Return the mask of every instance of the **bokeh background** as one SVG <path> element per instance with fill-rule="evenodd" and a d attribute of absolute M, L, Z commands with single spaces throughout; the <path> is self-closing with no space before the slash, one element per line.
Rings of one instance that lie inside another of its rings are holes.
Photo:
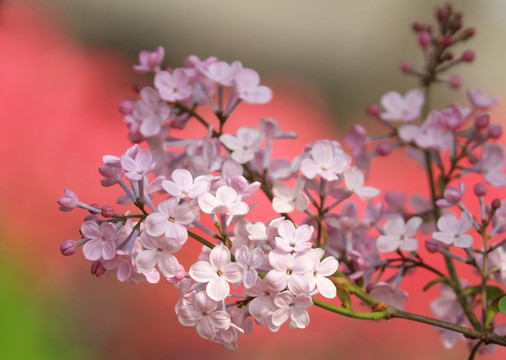
<path fill-rule="evenodd" d="M 61 214 L 55 204 L 65 186 L 74 189 L 82 200 L 113 204 L 118 193 L 100 188 L 97 170 L 103 154 L 122 154 L 128 145 L 127 132 L 116 106 L 132 94 L 132 84 L 150 81 L 131 72 L 139 51 L 165 45 L 167 65 L 179 66 L 187 55 L 216 56 L 227 61 L 239 60 L 260 72 L 263 82 L 273 88 L 276 96 L 269 105 L 239 108 L 236 118 L 243 123 L 255 124 L 262 116 L 273 116 L 286 128 L 302 134 L 296 144 L 286 150 L 293 156 L 306 143 L 325 137 L 340 139 L 355 120 L 366 125 L 363 106 L 377 101 L 384 92 L 393 89 L 403 92 L 415 86 L 415 81 L 398 73 L 398 62 L 407 58 L 420 65 L 420 55 L 409 27 L 413 20 L 430 21 L 435 1 L 272 1 L 264 0 L 252 1 L 86 0 L 4 0 L 0 2 L 0 158 L 2 162 L 0 181 L 0 359 L 15 359 L 304 359 L 308 357 L 323 359 L 464 359 L 468 351 L 463 341 L 450 352 L 443 349 L 437 332 L 427 326 L 398 321 L 371 323 L 334 316 L 312 307 L 310 328 L 293 332 L 283 327 L 276 335 L 256 326 L 254 335 L 241 337 L 237 353 L 200 339 L 194 330 L 180 326 L 173 311 L 178 292 L 168 285 L 122 285 L 113 278 L 95 279 L 89 275 L 89 263 L 79 254 L 70 258 L 59 255 L 58 246 L 64 239 L 77 239 L 82 212 Z M 504 98 L 506 92 L 505 1 L 455 1 L 456 7 L 465 12 L 464 22 L 477 28 L 477 37 L 461 49 L 473 48 L 477 53 L 475 64 L 458 69 L 468 83 Z M 407 189 L 422 185 L 409 178 L 404 163 L 386 160 L 376 167 L 378 188 Z M 412 291 L 408 310 L 429 314 L 428 303 L 439 294 L 435 287 L 426 294 Z M 434 106 L 444 106 L 454 100 L 464 102 L 466 93 L 441 87 L 435 93 Z M 505 123 L 506 106 L 501 104 L 493 110 L 493 121 Z M 484 358 L 502 359 L 506 354 L 503 349 Z"/>

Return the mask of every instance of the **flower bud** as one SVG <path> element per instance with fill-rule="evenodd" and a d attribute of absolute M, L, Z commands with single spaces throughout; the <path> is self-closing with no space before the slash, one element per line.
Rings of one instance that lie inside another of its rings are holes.
<path fill-rule="evenodd" d="M 432 38 L 430 34 L 426 31 L 422 31 L 418 33 L 418 41 L 420 46 L 425 49 L 426 48 L 431 44 L 432 40 Z"/>
<path fill-rule="evenodd" d="M 496 210 L 500 208 L 501 206 L 501 200 L 497 198 L 496 198 L 492 201 L 491 205 L 493 210 Z"/>
<path fill-rule="evenodd" d="M 426 26 L 425 26 L 419 22 L 416 21 L 412 23 L 412 29 L 417 32 L 418 32 L 422 31 L 426 29 Z"/>
<path fill-rule="evenodd" d="M 450 79 L 450 86 L 455 89 L 457 89 L 461 87 L 463 83 L 463 79 L 461 75 L 457 74 L 453 74 Z"/>
<path fill-rule="evenodd" d="M 102 208 L 102 212 L 101 213 L 103 217 L 108 218 L 112 218 L 114 215 L 114 211 L 112 207 L 106 205 Z"/>
<path fill-rule="evenodd" d="M 447 20 L 448 18 L 448 13 L 445 8 L 437 7 L 436 12 L 436 18 L 437 18 L 439 22 L 443 22 Z"/>
<path fill-rule="evenodd" d="M 413 66 L 411 62 L 407 60 L 403 60 L 400 64 L 400 68 L 402 73 L 408 73 L 412 72 L 413 68 Z"/>
<path fill-rule="evenodd" d="M 440 242 L 437 240 L 430 238 L 425 241 L 425 246 L 426 250 L 430 253 L 435 253 L 439 250 L 441 242 Z"/>
<path fill-rule="evenodd" d="M 128 99 L 120 103 L 119 110 L 123 115 L 129 115 L 133 113 L 135 101 L 132 99 Z"/>
<path fill-rule="evenodd" d="M 464 31 L 462 35 L 462 39 L 465 40 L 466 40 L 474 36 L 476 32 L 477 31 L 473 28 L 469 28 L 465 30 Z"/>
<path fill-rule="evenodd" d="M 488 127 L 490 122 L 490 117 L 488 113 L 480 113 L 475 117 L 475 121 L 474 122 L 476 128 L 480 129 L 484 129 Z"/>
<path fill-rule="evenodd" d="M 452 52 L 448 51 L 443 54 L 442 59 L 444 61 L 449 61 L 453 59 L 454 58 L 454 54 Z"/>
<path fill-rule="evenodd" d="M 60 251 L 64 256 L 68 256 L 72 255 L 76 252 L 77 248 L 74 241 L 72 240 L 67 240 L 63 242 L 60 247 Z"/>
<path fill-rule="evenodd" d="M 98 204 L 94 203 L 89 205 L 92 207 L 98 209 L 100 209 L 100 206 Z M 91 214 L 94 215 L 96 214 L 97 213 L 90 210 L 87 211 Z"/>
<path fill-rule="evenodd" d="M 484 184 L 482 183 L 476 183 L 474 187 L 474 194 L 477 196 L 485 196 L 487 192 L 487 190 Z"/>
<path fill-rule="evenodd" d="M 104 275 L 105 274 L 107 270 L 106 269 L 103 265 L 101 261 L 97 260 L 95 261 L 93 261 L 91 267 L 91 274 L 97 276 L 95 277 L 100 277 Z"/>
<path fill-rule="evenodd" d="M 502 126 L 499 124 L 495 124 L 489 127 L 488 133 L 489 137 L 493 139 L 499 139 L 502 135 L 503 129 L 502 131 Z"/>
<path fill-rule="evenodd" d="M 474 51 L 472 50 L 467 50 L 462 54 L 461 59 L 462 61 L 470 63 L 474 61 L 476 56 Z"/>
<path fill-rule="evenodd" d="M 60 211 L 67 212 L 73 210 L 77 205 L 79 201 L 77 196 L 73 191 L 68 189 L 64 189 L 64 193 L 65 195 L 64 197 L 59 199 L 57 202 L 60 206 L 59 209 Z"/>
<path fill-rule="evenodd" d="M 173 277 L 167 278 L 166 281 L 169 284 L 173 284 L 177 283 L 183 279 L 185 278 L 186 274 L 184 267 L 180 264 L 178 264 L 178 270 L 175 276 Z"/>
<path fill-rule="evenodd" d="M 380 114 L 381 111 L 379 106 L 375 104 L 372 104 L 366 107 L 366 113 L 370 116 L 374 118 L 379 118 Z"/>
<path fill-rule="evenodd" d="M 450 23 L 450 25 L 451 29 L 455 32 L 461 29 L 463 25 L 462 18 L 462 13 L 460 12 L 456 12 L 453 17 Z"/>
<path fill-rule="evenodd" d="M 454 42 L 452 37 L 450 36 L 440 36 L 437 38 L 437 42 L 441 47 L 445 48 L 451 46 L 453 43 Z"/>
<path fill-rule="evenodd" d="M 376 148 L 376 153 L 381 156 L 386 156 L 390 154 L 392 150 L 391 145 L 385 142 L 383 142 L 379 144 L 378 145 Z"/>

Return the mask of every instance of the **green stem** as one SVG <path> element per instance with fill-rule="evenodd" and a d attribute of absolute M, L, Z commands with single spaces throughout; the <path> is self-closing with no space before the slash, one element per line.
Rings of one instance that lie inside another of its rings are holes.
<path fill-rule="evenodd" d="M 366 320 L 378 320 L 387 318 L 387 313 L 383 311 L 369 312 L 360 312 L 330 304 L 318 299 L 312 298 L 313 302 L 316 306 L 341 315 L 352 318 Z"/>
<path fill-rule="evenodd" d="M 468 360 L 474 360 L 475 356 L 477 353 L 479 348 L 483 343 L 485 341 L 481 340 L 473 347 L 473 348 L 468 358 Z"/>
<path fill-rule="evenodd" d="M 202 244 L 207 247 L 211 249 L 213 249 L 216 245 L 210 242 L 199 235 L 190 231 L 188 231 L 188 235 Z"/>

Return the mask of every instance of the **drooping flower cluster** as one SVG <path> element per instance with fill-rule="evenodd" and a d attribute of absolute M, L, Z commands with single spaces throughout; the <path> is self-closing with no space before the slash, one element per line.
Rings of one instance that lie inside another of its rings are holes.
<path fill-rule="evenodd" d="M 504 149 L 497 141 L 502 133 L 500 125 L 491 125 L 488 110 L 497 100 L 476 89 L 469 89 L 470 108 L 454 104 L 442 110 L 429 110 L 427 92 L 415 88 L 402 95 L 391 90 L 381 97 L 380 106 L 369 106 L 368 113 L 383 124 L 388 133 L 371 136 L 358 123 L 343 139 L 351 148 L 350 156 L 339 141 L 327 139 L 308 144 L 295 159 L 272 158 L 272 148 L 281 140 L 296 138 L 295 132 L 283 131 L 273 118 L 261 119 L 258 126 L 243 126 L 234 134 L 224 133 L 224 126 L 240 103 L 261 104 L 271 100 L 272 90 L 261 84 L 258 74 L 237 61 L 230 64 L 212 57 L 205 60 L 190 55 L 182 68 L 161 68 L 165 51 L 160 46 L 155 52 L 141 51 L 136 72 L 154 72 L 154 86 L 140 89 L 138 98 L 124 101 L 121 106 L 134 145 L 121 156 L 105 155 L 99 170 L 103 187 L 120 186 L 124 193 L 116 202 L 128 208 L 121 213 L 111 207 L 85 204 L 69 189 L 58 202 L 63 212 L 79 207 L 89 211 L 81 226 L 79 241 L 67 240 L 61 246 L 62 255 L 73 255 L 81 245 L 85 259 L 92 261 L 92 273 L 99 277 L 115 273 L 119 281 L 158 283 L 162 277 L 179 290 L 180 298 L 175 307 L 181 325 L 195 328 L 200 336 L 234 350 L 239 336 L 253 331 L 253 323 L 266 326 L 275 333 L 286 322 L 291 329 L 307 327 L 311 321 L 307 310 L 313 304 L 347 316 L 372 319 L 398 317 L 435 324 L 444 329 L 443 342 L 449 348 L 458 338 L 455 333 L 504 345 L 492 330 L 503 289 L 491 298 L 488 282 L 494 277 L 503 287 L 506 283 L 506 239 L 499 239 L 506 230 L 506 200 L 486 203 L 487 187 L 483 182 L 474 185 L 474 193 L 480 212 L 477 216 L 463 201 L 466 190 L 465 175 L 478 172 L 489 186 L 505 187 Z M 439 36 L 426 25 L 413 25 L 428 62 L 422 72 L 403 61 L 402 72 L 418 77 L 426 90 L 438 81 L 456 87 L 456 81 L 434 76 L 462 62 L 472 62 L 470 52 L 465 52 L 459 61 L 452 61 L 449 50 L 453 44 L 471 37 L 470 30 L 461 30 L 461 16 L 448 6 L 438 9 Z M 379 201 L 380 190 L 365 184 L 370 162 L 402 149 L 428 173 L 430 197 L 387 192 Z M 412 317 L 403 310 L 409 294 L 400 287 L 407 273 L 420 269 L 431 272 L 436 278 L 426 288 L 441 282 L 442 298 L 433 301 L 431 308 L 439 320 L 423 320 L 424 316 Z M 470 285 L 457 277 L 454 260 L 473 266 L 480 277 L 478 285 Z M 203 245 L 199 260 L 192 264 L 181 264 L 177 252 L 184 246 Z M 444 257 L 449 275 L 428 263 L 420 241 L 425 240 L 425 250 Z M 258 193 L 264 193 L 270 205 L 263 218 L 251 218 Z M 216 116 L 212 122 L 200 115 L 199 109 L 208 105 Z M 358 313 L 352 295 L 364 302 L 370 311 Z M 200 123 L 202 134 L 184 130 L 190 122 Z M 482 307 L 483 319 L 479 320 L 472 309 L 477 303 Z M 321 298 L 339 298 L 339 303 L 327 304 Z M 373 142 L 382 139 L 371 152 Z"/>

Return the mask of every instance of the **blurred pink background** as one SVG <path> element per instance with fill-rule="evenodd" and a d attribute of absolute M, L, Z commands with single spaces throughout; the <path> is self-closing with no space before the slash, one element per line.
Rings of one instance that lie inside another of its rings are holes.
<path fill-rule="evenodd" d="M 179 293 L 166 284 L 136 286 L 118 283 L 114 278 L 97 279 L 89 275 L 89 264 L 80 253 L 70 258 L 59 255 L 58 246 L 64 240 L 79 237 L 77 230 L 83 213 L 78 211 L 64 214 L 57 210 L 56 200 L 63 195 L 62 188 L 71 187 L 84 201 L 114 204 L 118 192 L 100 187 L 97 169 L 104 154 L 122 154 L 129 144 L 126 138 L 127 130 L 117 109 L 120 102 L 132 94 L 132 84 L 148 79 L 133 75 L 131 68 L 134 58 L 128 50 L 115 49 L 111 46 L 85 45 L 71 31 L 68 23 L 71 17 L 54 2 L 6 1 L 0 3 L 0 153 L 4 170 L 0 180 L 0 268 L 2 272 L 0 298 L 0 359 L 201 359 L 304 359 L 310 356 L 319 359 L 349 358 L 370 359 L 461 359 L 467 357 L 467 347 L 461 342 L 452 351 L 446 351 L 440 343 L 439 334 L 430 327 L 401 320 L 375 323 L 349 319 L 328 313 L 314 307 L 310 309 L 311 325 L 305 330 L 290 331 L 285 327 L 275 334 L 257 326 L 253 335 L 241 337 L 238 352 L 231 352 L 199 338 L 195 331 L 179 324 L 173 310 Z M 360 99 L 362 104 L 350 104 L 353 110 L 336 109 L 317 80 L 268 70 L 262 80 L 274 89 L 275 99 L 266 106 L 242 106 L 234 116 L 244 124 L 256 124 L 261 117 L 271 116 L 281 122 L 284 129 L 297 131 L 300 135 L 297 142 L 285 150 L 294 156 L 306 143 L 329 137 L 340 139 L 352 120 L 365 122 L 365 116 L 358 112 L 366 103 L 375 101 L 395 84 L 388 82 L 373 85 L 377 91 Z M 406 181 L 407 165 L 396 158 L 378 162 L 375 187 L 397 190 L 419 188 L 426 194 L 423 179 Z M 429 315 L 428 302 L 439 294 L 436 286 L 425 294 L 409 287 L 407 278 L 401 287 L 411 293 L 407 310 Z M 410 21 L 419 15 L 405 10 L 411 18 L 395 25 L 407 33 Z M 346 125 L 333 121 L 336 115 L 348 115 Z M 502 349 L 485 358 L 502 359 L 506 352 Z M 199 253 L 196 247 L 184 260 L 189 264 Z M 427 274 L 416 274 L 421 284 L 432 279 Z M 499 119 L 505 108 L 501 106 L 492 113 Z M 253 57 L 252 68 L 269 68 L 263 61 L 256 67 Z M 357 78 L 364 88 L 368 87 L 367 79 Z M 491 89 L 506 93 L 498 84 Z M 148 38 L 146 46 L 135 50 L 153 47 Z M 430 14 L 432 7 L 427 5 L 425 13 Z M 504 64 L 504 57 L 493 60 Z M 400 51 L 396 58 L 405 58 Z M 254 46 L 261 50 L 261 42 Z"/>

